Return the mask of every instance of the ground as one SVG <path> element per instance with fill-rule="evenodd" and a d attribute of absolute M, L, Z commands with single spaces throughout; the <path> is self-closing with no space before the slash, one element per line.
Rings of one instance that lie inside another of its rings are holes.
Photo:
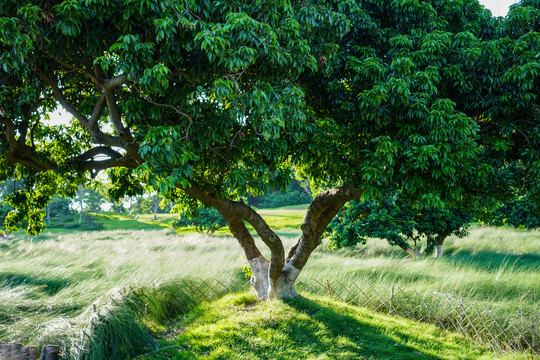
<path fill-rule="evenodd" d="M 143 216 L 133 220 L 129 226 L 141 230 L 122 230 L 125 223 L 114 215 L 98 215 L 96 220 L 104 223 L 106 230 L 93 232 L 59 229 L 52 229 L 34 238 L 18 233 L 0 244 L 0 340 L 34 344 L 57 341 L 67 336 L 75 342 L 80 341 L 81 328 L 88 324 L 94 303 L 100 311 L 106 312 L 111 296 L 128 287 L 141 288 L 154 284 L 188 278 L 217 279 L 227 286 L 239 290 L 246 281 L 243 271 L 246 262 L 237 243 L 223 230 L 215 237 L 199 236 L 188 229 L 177 235 L 170 227 L 171 216 L 161 216 L 157 223 Z M 476 225 L 465 239 L 447 239 L 445 256 L 440 260 L 429 258 L 411 260 L 402 251 L 379 240 L 370 240 L 367 245 L 333 252 L 322 246 L 316 250 L 299 280 L 337 280 L 348 286 L 389 288 L 393 285 L 416 290 L 422 294 L 438 291 L 487 305 L 501 321 L 507 321 L 519 308 L 526 313 L 540 313 L 540 232 L 483 227 Z M 264 210 L 263 214 L 278 230 L 287 245 L 293 245 L 298 235 L 297 230 L 306 208 Z"/>

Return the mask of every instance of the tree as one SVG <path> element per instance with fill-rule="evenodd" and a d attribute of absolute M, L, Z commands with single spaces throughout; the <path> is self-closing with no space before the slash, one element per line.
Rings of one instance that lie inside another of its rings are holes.
<path fill-rule="evenodd" d="M 406 198 L 433 207 L 447 202 L 457 206 L 465 200 L 478 207 L 502 191 L 508 180 L 529 182 L 539 174 L 535 112 L 538 99 L 538 33 L 526 30 L 527 22 L 510 23 L 495 18 L 474 0 L 453 1 L 367 0 L 300 2 L 235 0 L 224 2 L 184 0 L 135 2 L 128 0 L 20 2 L 10 0 L 0 3 L 0 127 L 0 178 L 24 179 L 24 187 L 6 200 L 20 211 L 10 213 L 6 225 L 11 229 L 24 218 L 30 233 L 41 231 L 42 209 L 52 194 L 74 196 L 78 186 L 105 169 L 115 198 L 142 194 L 141 181 L 168 198 L 192 198 L 220 212 L 244 251 L 253 272 L 252 284 L 260 298 L 295 296 L 294 283 L 333 217 L 347 201 L 360 198 L 382 199 L 399 189 Z M 293 168 L 310 180 L 315 196 L 308 209 L 298 242 L 286 255 L 282 241 L 257 212 L 242 201 L 242 197 L 288 186 Z M 70 125 L 59 127 L 47 123 L 47 116 L 59 103 L 74 119 Z M 243 221 L 251 225 L 271 252 L 270 260 L 263 256 Z M 502 160 L 506 154 L 516 149 L 515 171 Z M 479 139 L 479 124 L 497 123 L 483 133 L 497 136 Z M 497 130 L 512 124 L 518 128 L 499 139 Z M 537 1 L 523 10 L 530 18 L 537 15 Z"/>
<path fill-rule="evenodd" d="M 50 225 L 50 217 L 56 217 L 61 220 L 66 217 L 72 215 L 73 212 L 70 207 L 72 202 L 72 200 L 53 195 L 47 205 L 47 219 Z"/>
<path fill-rule="evenodd" d="M 194 226 L 196 230 L 202 234 L 206 232 L 207 235 L 212 235 L 217 230 L 228 225 L 227 223 L 221 214 L 215 209 L 207 209 L 202 207 L 198 207 L 190 211 L 186 211 L 173 221 L 173 228 L 177 229 L 183 227 Z"/>
<path fill-rule="evenodd" d="M 434 249 L 436 258 L 442 257 L 444 240 L 449 236 L 465 237 L 468 233 L 467 229 L 471 221 L 471 217 L 456 209 L 433 208 L 415 209 L 408 205 L 402 197 L 397 194 L 380 203 L 373 201 L 354 201 L 345 206 L 329 225 L 327 231 L 330 237 L 329 242 L 329 247 L 336 249 L 361 243 L 365 244 L 367 238 L 372 237 L 386 239 L 390 245 L 398 246 L 404 251 L 414 258 L 419 256 L 418 242 L 426 239 L 426 253 L 432 253 Z"/>

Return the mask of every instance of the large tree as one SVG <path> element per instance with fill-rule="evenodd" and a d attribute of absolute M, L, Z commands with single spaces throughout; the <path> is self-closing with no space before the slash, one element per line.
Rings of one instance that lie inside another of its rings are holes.
<path fill-rule="evenodd" d="M 106 169 L 115 197 L 140 194 L 142 181 L 166 196 L 193 199 L 220 212 L 243 249 L 254 274 L 251 282 L 260 298 L 295 296 L 294 281 L 319 243 L 326 226 L 347 201 L 360 198 L 380 198 L 398 189 L 409 199 L 433 206 L 446 202 L 456 204 L 494 189 L 486 187 L 510 173 L 504 165 L 493 166 L 488 150 L 497 147 L 478 143 L 478 124 L 497 117 L 490 112 L 498 90 L 488 87 L 490 77 L 500 81 L 515 65 L 504 57 L 486 59 L 495 63 L 477 69 L 482 47 L 500 35 L 500 22 L 474 0 L 303 1 L 77 0 L 20 1 L 8 0 L 0 3 L 0 177 L 22 179 L 25 186 L 6 199 L 17 209 L 7 217 L 8 228 L 25 219 L 31 234 L 41 230 L 41 211 L 52 194 L 74 196 L 78 186 Z M 286 254 L 282 241 L 257 212 L 242 201 L 243 197 L 287 186 L 293 169 L 300 172 L 320 189 L 308 209 L 297 244 Z M 509 74 L 507 92 L 512 90 L 522 73 L 528 85 L 517 90 L 516 96 L 537 104 L 538 74 L 534 68 L 537 33 L 520 34 L 520 28 L 503 45 L 510 50 L 519 43 L 525 53 L 514 56 L 527 67 L 515 80 Z M 54 126 L 46 118 L 59 105 L 74 117 L 70 125 Z M 250 223 L 272 255 L 266 260 L 244 223 Z M 519 119 L 536 122 L 526 110 L 529 106 L 503 119 L 514 124 Z M 483 106 L 470 103 L 488 100 Z M 530 158 L 522 167 L 530 169 Z M 532 148 L 531 135 L 525 135 Z"/>

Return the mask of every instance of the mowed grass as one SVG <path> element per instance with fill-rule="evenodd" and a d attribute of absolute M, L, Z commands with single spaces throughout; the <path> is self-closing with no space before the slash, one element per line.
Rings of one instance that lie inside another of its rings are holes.
<path fill-rule="evenodd" d="M 525 355 L 513 354 L 495 354 L 454 333 L 442 331 L 434 326 L 404 319 L 375 313 L 365 309 L 346 305 L 328 300 L 297 299 L 256 303 L 253 294 L 235 294 L 210 303 L 204 303 L 172 324 L 168 333 L 161 338 L 158 349 L 141 359 L 148 360 L 192 359 L 319 359 L 400 359 L 405 360 L 430 359 L 525 359 Z"/>
<path fill-rule="evenodd" d="M 242 267 L 247 264 L 237 243 L 222 229 L 221 236 L 205 237 L 185 228 L 182 234 L 175 234 L 168 224 L 173 216 L 160 215 L 155 223 L 150 216 L 135 219 L 139 230 L 121 230 L 124 218 L 113 215 L 104 215 L 108 220 L 96 217 L 96 221 L 104 223 L 107 229 L 118 229 L 93 232 L 47 232 L 35 238 L 19 234 L 0 244 L 0 340 L 7 341 L 15 340 L 28 344 L 55 342 L 62 336 L 80 337 L 80 330 L 87 324 L 94 303 L 98 303 L 98 308 L 109 301 L 110 296 L 129 286 L 139 287 L 185 278 L 218 279 L 223 282 L 236 283 L 243 278 Z M 498 229 L 476 226 L 469 237 L 462 239 L 448 239 L 443 259 L 425 258 L 413 261 L 397 248 L 388 246 L 385 241 L 370 239 L 367 245 L 331 252 L 321 245 L 314 253 L 300 277 L 300 281 L 336 279 L 347 285 L 386 287 L 394 285 L 407 289 L 413 288 L 422 293 L 436 291 L 481 302 L 501 316 L 509 316 L 520 308 L 526 313 L 540 312 L 540 232 L 508 229 Z M 296 208 L 261 210 L 262 214 L 277 231 L 288 247 L 297 241 L 299 233 L 298 229 L 305 212 L 305 207 Z"/>

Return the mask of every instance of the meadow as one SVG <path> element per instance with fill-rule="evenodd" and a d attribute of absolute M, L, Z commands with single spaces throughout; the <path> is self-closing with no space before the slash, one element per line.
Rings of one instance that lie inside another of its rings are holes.
<path fill-rule="evenodd" d="M 92 315 L 93 304 L 100 309 L 125 288 L 155 287 L 188 278 L 217 279 L 231 287 L 246 282 L 242 268 L 247 264 L 237 243 L 228 235 L 227 230 L 221 230 L 213 237 L 202 236 L 188 229 L 177 235 L 170 227 L 171 215 L 160 215 L 159 221 L 152 221 L 150 216 L 142 216 L 136 219 L 127 219 L 117 215 L 96 215 L 96 220 L 104 224 L 106 230 L 90 232 L 52 228 L 35 238 L 19 233 L 0 245 L 0 340 L 36 344 L 65 342 L 74 343 Z M 370 239 L 366 245 L 331 252 L 322 245 L 315 251 L 299 280 L 338 280 L 345 284 L 384 287 L 394 285 L 406 288 L 413 288 L 420 293 L 443 292 L 484 304 L 501 317 L 521 309 L 527 313 L 540 313 L 540 232 L 484 227 L 476 225 L 468 237 L 461 239 L 449 238 L 446 243 L 444 257 L 440 259 L 424 258 L 412 261 L 404 252 L 377 239 Z M 288 246 L 295 243 L 305 207 L 293 207 L 260 211 L 271 225 L 279 229 L 278 233 Z M 351 315 L 355 322 L 366 315 Z M 295 317 L 299 314 L 287 313 L 286 317 Z M 284 304 L 298 310 L 298 305 Z M 380 319 L 378 327 L 388 320 Z M 453 354 L 441 358 L 452 359 Z M 422 352 L 436 351 L 423 348 Z M 153 325 L 157 329 L 163 325 Z"/>

